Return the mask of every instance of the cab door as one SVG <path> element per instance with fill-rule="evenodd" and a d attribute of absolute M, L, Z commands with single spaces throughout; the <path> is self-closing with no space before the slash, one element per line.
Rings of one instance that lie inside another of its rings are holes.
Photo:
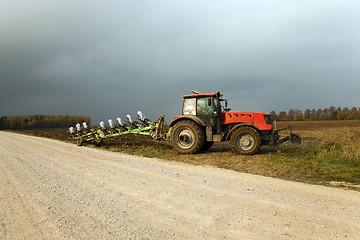
<path fill-rule="evenodd" d="M 199 118 L 204 121 L 204 123 L 208 126 L 215 126 L 216 121 L 215 123 L 214 110 L 215 112 L 214 103 L 214 98 L 212 97 L 206 97 L 202 98 L 197 98 L 196 113 Z"/>

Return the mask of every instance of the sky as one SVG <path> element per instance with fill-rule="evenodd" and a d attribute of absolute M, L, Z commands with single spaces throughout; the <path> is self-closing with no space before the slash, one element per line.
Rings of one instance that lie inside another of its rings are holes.
<path fill-rule="evenodd" d="M 287 111 L 291 109 L 323 108 L 332 106 L 341 107 L 360 107 L 360 0 L 229 0 L 225 1 L 207 0 L 57 0 L 0 0 L 0 116 L 37 114 L 52 115 L 86 115 L 91 117 L 93 124 L 118 117 L 125 118 L 126 114 L 135 115 L 139 109 L 148 117 L 154 120 L 160 115 L 165 115 L 168 123 L 174 116 L 181 115 L 182 97 L 194 90 L 204 93 L 222 91 L 233 111 Z"/>

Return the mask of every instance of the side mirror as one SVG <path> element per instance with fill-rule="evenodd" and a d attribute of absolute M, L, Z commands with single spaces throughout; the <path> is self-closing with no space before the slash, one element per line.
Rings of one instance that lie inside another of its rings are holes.
<path fill-rule="evenodd" d="M 228 106 L 228 102 L 227 99 L 223 99 L 225 100 L 225 106 L 224 110 L 226 111 L 230 111 L 232 109 L 227 107 Z"/>

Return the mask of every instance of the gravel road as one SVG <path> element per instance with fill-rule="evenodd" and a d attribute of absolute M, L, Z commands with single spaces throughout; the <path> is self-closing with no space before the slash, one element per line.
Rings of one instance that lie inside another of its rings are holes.
<path fill-rule="evenodd" d="M 247 174 L 204 166 L 194 166 L 104 151 L 92 148 L 80 147 L 69 143 L 0 131 L 0 239 L 169 239 L 360 239 L 360 192 L 303 184 Z"/>

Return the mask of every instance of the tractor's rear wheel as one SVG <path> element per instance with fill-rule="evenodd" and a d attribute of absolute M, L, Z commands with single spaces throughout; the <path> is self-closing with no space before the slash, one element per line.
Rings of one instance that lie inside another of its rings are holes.
<path fill-rule="evenodd" d="M 79 136 L 77 139 L 77 144 L 78 146 L 82 146 L 84 144 L 85 138 L 83 136 Z"/>
<path fill-rule="evenodd" d="M 196 123 L 190 120 L 183 120 L 175 124 L 175 125 L 171 131 L 171 143 L 175 150 L 181 153 L 188 154 L 198 153 L 203 147 L 205 140 L 205 133 L 203 129 Z"/>
<path fill-rule="evenodd" d="M 257 153 L 261 146 L 261 139 L 259 133 L 254 129 L 250 127 L 239 127 L 231 136 L 230 141 L 230 145 L 233 151 L 242 154 L 247 155 L 251 155 Z"/>

